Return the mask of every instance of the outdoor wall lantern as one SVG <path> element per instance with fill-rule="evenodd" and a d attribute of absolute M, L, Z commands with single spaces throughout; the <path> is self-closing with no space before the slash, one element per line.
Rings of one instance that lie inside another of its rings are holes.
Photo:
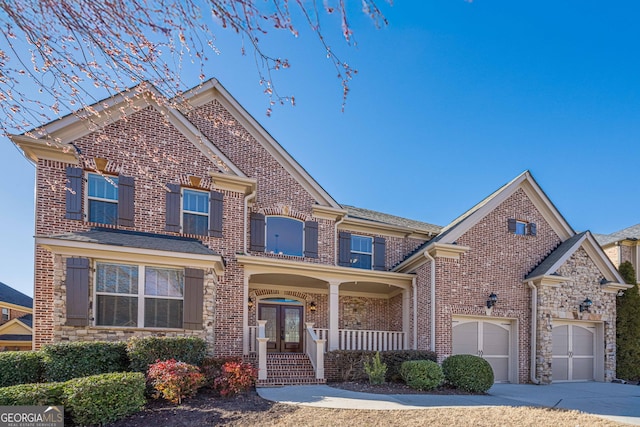
<path fill-rule="evenodd" d="M 251 309 L 254 307 L 254 302 L 251 298 L 250 296 L 248 299 L 248 308 Z"/>
<path fill-rule="evenodd" d="M 496 294 L 492 292 L 489 296 L 487 301 L 486 304 L 488 309 L 491 309 L 497 302 L 498 298 Z"/>
<path fill-rule="evenodd" d="M 312 301 L 311 303 L 310 301 L 309 307 L 309 311 L 314 312 L 318 309 L 317 308 L 316 303 Z"/>
<path fill-rule="evenodd" d="M 593 303 L 592 302 L 589 298 L 586 298 L 579 306 L 579 310 L 581 313 L 587 311 L 585 312 L 589 312 L 589 310 Z"/>

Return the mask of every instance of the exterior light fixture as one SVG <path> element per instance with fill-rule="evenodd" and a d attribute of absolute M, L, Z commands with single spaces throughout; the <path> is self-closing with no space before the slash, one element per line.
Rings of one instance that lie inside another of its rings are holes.
<path fill-rule="evenodd" d="M 489 296 L 487 301 L 486 304 L 488 309 L 491 309 L 497 302 L 498 298 L 496 294 L 492 292 Z"/>
<path fill-rule="evenodd" d="M 591 307 L 593 303 L 592 302 L 589 298 L 586 298 L 579 306 L 579 310 L 581 313 L 587 311 L 585 312 L 589 312 L 590 308 Z"/>
<path fill-rule="evenodd" d="M 314 312 L 318 309 L 317 308 L 316 303 L 312 301 L 311 303 L 310 301 L 309 307 L 309 311 Z"/>
<path fill-rule="evenodd" d="M 248 308 L 251 309 L 254 307 L 254 302 L 251 298 L 250 296 L 248 299 Z"/>

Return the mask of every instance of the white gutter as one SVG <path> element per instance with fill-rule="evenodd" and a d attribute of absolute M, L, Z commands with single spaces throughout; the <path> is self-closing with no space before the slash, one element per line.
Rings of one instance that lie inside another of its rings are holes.
<path fill-rule="evenodd" d="M 247 249 L 247 235 L 248 213 L 248 201 L 256 196 L 257 190 L 256 188 L 252 193 L 249 194 L 244 197 L 244 223 L 243 248 L 243 252 L 245 255 L 248 254 Z"/>
<path fill-rule="evenodd" d="M 334 228 L 334 265 L 338 267 L 338 247 L 339 243 L 338 238 L 338 226 L 345 220 L 346 216 L 345 214 L 339 221 L 336 221 Z"/>
<path fill-rule="evenodd" d="M 536 341 L 537 335 L 537 289 L 533 282 L 529 280 L 528 285 L 532 290 L 532 305 L 531 309 L 532 313 L 531 328 L 531 358 L 530 377 L 531 381 L 535 384 L 540 384 L 540 380 L 536 376 L 536 367 L 537 345 Z"/>
<path fill-rule="evenodd" d="M 417 328 L 417 297 L 416 280 L 415 276 L 412 280 L 413 305 L 413 349 L 417 351 L 417 335 L 418 337 Z"/>
<path fill-rule="evenodd" d="M 436 296 L 435 283 L 436 279 L 435 268 L 435 260 L 426 250 L 423 255 L 430 260 L 431 264 L 430 271 L 430 291 L 431 307 L 430 312 L 431 316 L 430 323 L 430 329 L 431 351 L 436 352 L 436 328 L 435 324 L 436 320 Z"/>

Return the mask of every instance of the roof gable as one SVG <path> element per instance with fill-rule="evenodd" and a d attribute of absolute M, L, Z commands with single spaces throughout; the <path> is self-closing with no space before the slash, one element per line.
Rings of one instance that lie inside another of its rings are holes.
<path fill-rule="evenodd" d="M 288 173 L 309 193 L 318 204 L 340 209 L 341 207 L 326 190 L 321 187 L 312 177 L 240 104 L 222 85 L 217 79 L 212 79 L 188 91 L 180 98 L 183 102 L 181 110 L 185 113 L 215 100 L 219 102 L 244 128 L 284 169 Z"/>
<path fill-rule="evenodd" d="M 599 234 L 594 235 L 599 244 L 605 246 L 619 241 L 626 240 L 636 240 L 640 239 L 640 224 L 637 224 L 607 235 Z"/>
<path fill-rule="evenodd" d="M 11 304 L 17 306 L 28 308 L 30 310 L 33 306 L 33 299 L 19 291 L 1 282 L 0 283 L 0 304 L 3 302 Z"/>
<path fill-rule="evenodd" d="M 98 102 L 89 107 L 92 113 L 80 111 L 66 116 L 22 135 L 11 135 L 11 139 L 24 151 L 26 156 L 35 162 L 40 158 L 46 158 L 73 163 L 78 163 L 75 149 L 70 143 L 93 132 L 100 128 L 116 122 L 144 108 L 151 106 L 166 118 L 172 125 L 225 173 L 245 177 L 247 176 L 223 154 L 210 140 L 177 109 L 158 102 L 163 96 L 150 84 L 145 83 L 116 95 Z"/>

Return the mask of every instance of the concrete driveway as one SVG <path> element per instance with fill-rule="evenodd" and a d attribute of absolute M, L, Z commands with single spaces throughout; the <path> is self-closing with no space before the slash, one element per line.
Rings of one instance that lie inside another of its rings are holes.
<path fill-rule="evenodd" d="M 258 388 L 258 394 L 265 399 L 289 404 L 344 409 L 377 409 L 381 410 L 400 409 L 424 409 L 430 407 L 524 406 L 552 407 L 577 410 L 628 424 L 640 425 L 640 386 L 593 382 L 559 383 L 549 385 L 537 385 L 496 384 L 489 390 L 488 395 L 410 395 L 404 394 L 384 395 L 354 392 L 322 385 L 304 386 L 289 386 L 274 388 Z"/>

